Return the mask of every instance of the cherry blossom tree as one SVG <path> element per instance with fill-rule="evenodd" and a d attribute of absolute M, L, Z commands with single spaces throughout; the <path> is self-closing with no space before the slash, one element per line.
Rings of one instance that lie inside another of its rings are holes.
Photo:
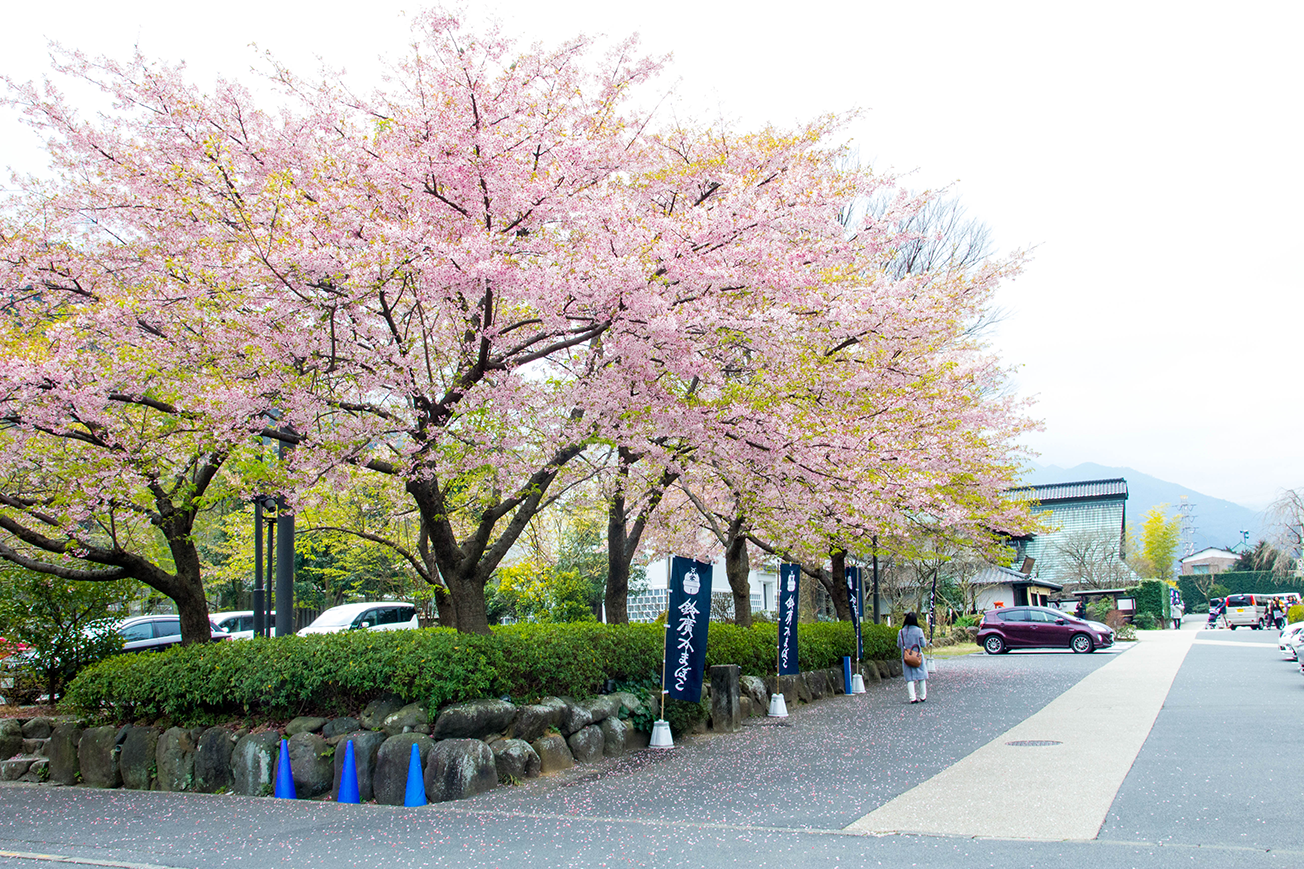
<path fill-rule="evenodd" d="M 210 95 L 142 56 L 122 64 L 66 54 L 57 71 L 101 86 L 117 106 L 109 117 L 82 122 L 55 89 L 11 84 L 12 99 L 48 138 L 62 181 L 28 181 L 6 211 L 3 287 L 10 295 L 56 293 L 101 328 L 82 330 L 102 359 L 57 406 L 34 400 L 41 359 L 12 374 L 12 420 L 26 432 L 44 407 L 46 438 L 75 429 L 84 405 L 149 410 L 148 437 L 96 453 L 102 478 L 142 475 L 141 491 L 185 493 L 184 504 L 153 505 L 161 518 L 199 509 L 224 468 L 234 492 L 277 491 L 296 507 L 318 486 L 346 486 L 357 471 L 381 474 L 403 490 L 420 521 L 419 552 L 404 556 L 427 581 L 447 589 L 441 605 L 459 631 L 488 631 L 484 586 L 536 515 L 588 480 L 609 480 L 612 561 L 628 563 L 669 486 L 691 466 L 746 493 L 733 515 L 794 551 L 856 550 L 847 528 L 873 528 L 895 509 L 967 518 L 988 507 L 999 463 L 991 458 L 1023 423 L 1015 408 L 977 399 L 991 366 L 957 331 L 985 306 L 1010 263 L 988 263 L 951 274 L 896 274 L 887 268 L 911 237 L 902 222 L 926 202 L 863 169 L 847 169 L 833 118 L 791 130 L 741 131 L 687 123 L 662 125 L 632 99 L 659 68 L 627 40 L 596 60 L 589 39 L 522 52 L 498 33 L 468 34 L 454 17 L 435 11 L 416 18 L 411 49 L 381 89 L 364 95 L 333 74 L 312 82 L 274 64 L 269 73 L 285 104 L 269 112 L 238 84 L 220 81 Z M 110 504 L 56 448 L 27 440 L 87 506 L 64 531 Z M 296 446 L 284 463 L 258 463 L 240 453 L 261 434 Z M 76 344 L 58 342 L 59 312 L 47 340 L 65 370 L 74 367 Z M 849 221 L 839 204 L 871 198 L 886 205 Z M 154 368 L 119 366 L 119 357 L 138 351 Z M 136 453 L 157 459 L 148 474 L 131 464 Z"/>

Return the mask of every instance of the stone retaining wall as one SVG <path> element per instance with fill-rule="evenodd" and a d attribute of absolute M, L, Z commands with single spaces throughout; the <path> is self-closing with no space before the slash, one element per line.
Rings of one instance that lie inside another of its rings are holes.
<path fill-rule="evenodd" d="M 346 743 L 352 740 L 361 800 L 397 805 L 403 804 L 412 745 L 418 748 L 428 800 L 437 802 L 467 798 L 506 782 L 519 781 L 647 748 L 648 735 L 634 729 L 625 719 L 642 708 L 633 694 L 618 693 L 582 700 L 554 696 L 520 707 L 500 699 L 483 699 L 448 705 L 432 718 L 425 706 L 385 696 L 372 702 L 355 718 L 297 717 L 284 727 L 296 793 L 301 798 L 334 798 L 338 794 Z M 44 718 L 0 719 L 0 758 L 0 781 L 20 781 L 107 788 L 271 795 L 282 736 L 280 730 L 244 731 L 225 727 L 193 728 L 122 725 L 85 727 L 81 722 Z M 844 692 L 842 670 L 832 669 L 769 679 L 739 676 L 739 667 L 713 667 L 703 687 L 703 700 L 712 712 L 696 731 L 735 732 L 746 717 L 766 715 L 772 691 L 781 690 L 789 706 Z M 900 674 L 900 662 L 866 662 L 861 671 L 869 682 Z"/>

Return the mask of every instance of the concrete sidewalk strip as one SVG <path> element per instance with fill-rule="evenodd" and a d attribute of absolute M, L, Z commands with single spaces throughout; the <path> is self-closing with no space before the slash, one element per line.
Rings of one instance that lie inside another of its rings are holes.
<path fill-rule="evenodd" d="M 1270 648 L 1276 650 L 1280 650 L 1280 642 L 1270 642 L 1252 641 L 1242 642 L 1219 640 L 1195 639 L 1193 644 L 1257 648 Z"/>
<path fill-rule="evenodd" d="M 1035 714 L 945 770 L 845 827 L 846 832 L 872 834 L 907 833 L 1061 841 L 1095 839 L 1118 791 L 1146 739 L 1196 634 L 1177 631 L 1145 633 L 1135 646 L 1091 674 Z"/>

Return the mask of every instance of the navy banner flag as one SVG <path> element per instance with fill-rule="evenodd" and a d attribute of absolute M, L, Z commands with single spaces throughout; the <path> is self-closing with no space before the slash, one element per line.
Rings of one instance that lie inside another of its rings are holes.
<path fill-rule="evenodd" d="M 712 565 L 676 556 L 671 560 L 670 592 L 664 667 L 666 677 L 665 686 L 668 697 L 695 703 L 700 702 L 709 624 L 712 575 Z"/>
<path fill-rule="evenodd" d="M 780 575 L 778 601 L 778 675 L 793 675 L 799 673 L 797 650 L 797 623 L 798 595 L 800 584 L 800 567 L 795 564 L 781 564 Z"/>
<path fill-rule="evenodd" d="M 845 570 L 845 582 L 849 605 L 856 637 L 857 660 L 863 659 L 863 640 L 861 624 L 860 597 L 862 578 L 862 569 L 858 566 L 847 566 Z"/>

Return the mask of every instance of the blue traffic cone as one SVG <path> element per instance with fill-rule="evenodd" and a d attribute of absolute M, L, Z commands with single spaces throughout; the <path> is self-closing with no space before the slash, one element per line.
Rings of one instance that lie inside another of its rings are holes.
<path fill-rule="evenodd" d="M 411 750 L 410 761 L 406 784 L 404 807 L 424 806 L 428 803 L 424 785 L 423 774 L 419 755 L 418 746 L 414 743 Z"/>
<path fill-rule="evenodd" d="M 360 796 L 354 750 L 352 740 L 347 740 L 342 767 L 340 784 L 337 799 L 337 803 L 349 803 L 356 804 L 360 803 Z"/>
<path fill-rule="evenodd" d="M 274 796 L 278 798 L 296 799 L 297 796 L 292 774 L 288 750 L 288 741 L 282 738 L 280 746 L 280 752 L 275 774 L 275 783 Z"/>

